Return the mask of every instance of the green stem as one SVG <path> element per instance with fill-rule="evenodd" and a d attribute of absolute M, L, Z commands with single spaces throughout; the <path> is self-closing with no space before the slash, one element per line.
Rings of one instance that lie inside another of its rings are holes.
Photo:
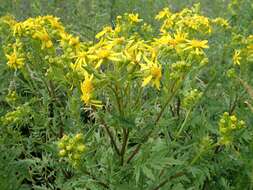
<path fill-rule="evenodd" d="M 164 105 L 158 114 L 156 119 L 155 120 L 154 125 L 156 126 L 161 118 L 161 117 L 163 114 L 166 108 L 176 93 L 180 86 L 179 84 L 177 87 L 171 94 L 168 98 Z M 128 163 L 136 156 L 140 149 L 142 145 L 142 143 L 146 142 L 152 134 L 153 132 L 153 130 L 150 130 L 150 131 L 144 138 L 143 142 L 137 145 L 137 146 L 133 151 L 132 153 L 127 160 L 127 164 Z"/>
<path fill-rule="evenodd" d="M 180 128 L 177 134 L 176 133 L 176 137 L 179 137 L 182 131 L 185 126 L 189 116 L 191 112 L 191 108 L 187 113 L 185 118 L 184 121 L 180 127 Z"/>
<path fill-rule="evenodd" d="M 121 151 L 121 163 L 122 167 L 124 164 L 124 160 L 125 152 L 127 144 L 128 139 L 129 131 L 128 129 L 123 129 L 123 141 Z"/>
<path fill-rule="evenodd" d="M 100 117 L 100 122 L 101 120 L 102 125 L 105 129 L 110 139 L 112 145 L 115 149 L 117 154 L 120 156 L 120 154 L 121 156 L 120 151 L 117 145 L 115 140 L 114 139 L 112 134 L 109 128 L 102 117 Z"/>
<path fill-rule="evenodd" d="M 199 152 L 193 159 L 190 163 L 189 166 L 191 166 L 196 163 L 201 156 L 206 150 L 211 149 L 217 146 L 219 146 L 219 144 L 217 143 L 216 143 L 211 146 L 206 148 L 208 149 L 204 150 L 199 151 Z"/>
<path fill-rule="evenodd" d="M 154 188 L 151 189 L 153 190 L 158 190 L 162 187 L 170 181 L 168 180 L 171 180 L 182 176 L 186 174 L 184 173 L 186 172 L 183 171 L 179 172 L 175 174 L 172 176 L 171 176 L 160 183 Z"/>

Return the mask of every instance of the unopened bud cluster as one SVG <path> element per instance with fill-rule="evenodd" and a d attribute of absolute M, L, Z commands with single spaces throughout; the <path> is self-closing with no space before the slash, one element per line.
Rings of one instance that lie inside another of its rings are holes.
<path fill-rule="evenodd" d="M 220 144 L 230 144 L 233 138 L 233 133 L 240 129 L 245 128 L 246 126 L 244 121 L 242 120 L 238 120 L 236 116 L 234 115 L 229 115 L 228 111 L 227 113 L 226 111 L 221 118 L 219 122 L 219 132 L 221 137 L 220 140 Z"/>
<path fill-rule="evenodd" d="M 197 90 L 198 89 L 193 89 L 186 93 L 185 98 L 184 96 L 183 103 L 182 101 L 183 107 L 184 107 L 188 109 L 189 108 L 197 102 L 201 97 L 203 93 Z"/>
<path fill-rule="evenodd" d="M 5 98 L 6 101 L 10 104 L 12 104 L 16 102 L 18 98 L 17 92 L 13 90 L 10 90 L 6 97 Z"/>
<path fill-rule="evenodd" d="M 191 64 L 189 63 L 184 62 L 186 61 L 177 61 L 177 62 L 172 64 L 172 71 L 170 75 L 171 78 L 176 79 L 180 79 L 178 78 L 182 77 L 182 74 L 186 73 L 191 67 Z"/>
<path fill-rule="evenodd" d="M 65 158 L 74 166 L 78 166 L 79 162 L 80 164 L 81 156 L 85 153 L 86 147 L 84 144 L 84 136 L 80 133 L 79 133 L 74 136 L 64 135 L 60 140 L 58 143 L 59 152 L 59 156 L 63 158 Z"/>
<path fill-rule="evenodd" d="M 25 105 L 18 106 L 12 111 L 6 113 L 4 116 L 0 117 L 0 121 L 2 121 L 4 125 L 14 125 L 19 126 L 28 124 L 33 116 L 32 117 L 32 112 L 31 108 L 28 103 L 23 104 Z"/>

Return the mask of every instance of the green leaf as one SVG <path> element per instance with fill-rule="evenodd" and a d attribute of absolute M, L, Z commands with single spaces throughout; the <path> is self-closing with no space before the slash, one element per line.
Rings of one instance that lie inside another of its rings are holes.
<path fill-rule="evenodd" d="M 154 181 L 155 180 L 155 176 L 153 174 L 152 170 L 145 166 L 143 166 L 142 169 L 143 173 L 150 179 Z"/>
<path fill-rule="evenodd" d="M 135 179 L 137 185 L 139 182 L 141 171 L 141 167 L 140 166 L 136 166 L 135 171 Z"/>
<path fill-rule="evenodd" d="M 113 115 L 113 120 L 117 122 L 124 128 L 134 128 L 136 126 L 135 123 L 135 122 L 133 118 L 128 118 L 115 114 L 111 113 L 112 117 Z"/>
<path fill-rule="evenodd" d="M 185 190 L 184 186 L 180 183 L 178 184 L 177 184 L 174 186 L 173 186 L 172 190 Z"/>

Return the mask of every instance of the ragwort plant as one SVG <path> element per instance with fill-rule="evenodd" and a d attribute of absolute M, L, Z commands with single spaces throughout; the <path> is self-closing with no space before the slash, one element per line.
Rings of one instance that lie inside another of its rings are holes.
<path fill-rule="evenodd" d="M 246 123 L 231 112 L 226 112 L 213 123 L 207 123 L 204 112 L 194 110 L 208 109 L 200 104 L 209 89 L 209 84 L 202 80 L 203 70 L 208 67 L 209 54 L 215 51 L 215 47 L 210 46 L 208 40 L 219 37 L 224 32 L 231 33 L 232 29 L 228 21 L 222 18 L 212 19 L 201 14 L 198 5 L 174 13 L 166 7 L 156 15 L 155 20 L 161 25 L 158 30 L 147 23 L 135 12 L 116 17 L 115 27 L 106 26 L 96 36 L 96 42 L 82 41 L 81 37 L 69 34 L 57 17 L 49 16 L 42 16 L 19 21 L 9 16 L 1 18 L 0 27 L 2 48 L 6 63 L 2 68 L 7 72 L 10 79 L 7 83 L 5 103 L 6 109 L 1 111 L 1 118 L 3 142 L 12 148 L 17 148 L 18 152 L 12 151 L 14 160 L 5 155 L 1 159 L 17 165 L 11 173 L 16 180 L 11 189 L 29 188 L 70 189 L 148 189 L 152 190 L 169 189 L 237 188 L 239 170 L 233 171 L 236 167 L 242 168 L 240 149 L 250 141 L 245 137 Z M 242 50 L 236 50 L 232 59 L 236 65 L 240 65 Z M 247 186 L 251 187 L 252 174 L 244 174 Z M 15 139 L 14 144 L 8 144 L 8 138 Z M 3 183 L 3 188 L 9 189 L 8 183 Z M 19 166 L 27 168 L 20 173 Z M 21 136 L 27 136 L 26 140 Z"/>

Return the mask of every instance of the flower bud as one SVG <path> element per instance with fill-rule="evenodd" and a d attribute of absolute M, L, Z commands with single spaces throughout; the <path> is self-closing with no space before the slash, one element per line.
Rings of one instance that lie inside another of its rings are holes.
<path fill-rule="evenodd" d="M 64 157 L 66 154 L 66 150 L 62 149 L 64 150 L 60 150 L 59 152 L 59 156 Z"/>

